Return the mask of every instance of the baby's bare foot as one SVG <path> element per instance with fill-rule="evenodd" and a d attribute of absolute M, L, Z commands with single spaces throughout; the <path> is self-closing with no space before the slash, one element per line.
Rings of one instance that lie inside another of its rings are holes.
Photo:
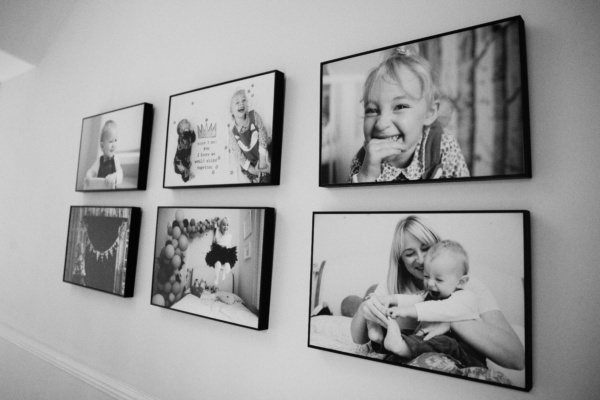
<path fill-rule="evenodd" d="M 384 340 L 384 345 L 385 349 L 395 354 L 406 357 L 410 356 L 410 351 L 408 347 L 402 337 L 399 326 L 394 319 L 388 318 L 389 321 L 388 326 L 387 333 Z"/>

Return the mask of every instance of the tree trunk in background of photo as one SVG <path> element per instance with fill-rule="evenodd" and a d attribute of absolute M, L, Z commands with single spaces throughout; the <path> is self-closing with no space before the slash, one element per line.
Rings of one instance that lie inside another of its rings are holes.
<path fill-rule="evenodd" d="M 456 136 L 468 166 L 469 170 L 473 176 L 474 164 L 477 160 L 475 152 L 475 130 L 476 116 L 474 104 L 476 96 L 475 77 L 475 68 L 473 60 L 475 51 L 475 33 L 471 30 L 461 35 L 459 42 L 458 75 L 458 88 L 457 97 L 454 101 L 457 108 L 457 129 Z"/>
<path fill-rule="evenodd" d="M 506 84 L 507 90 L 506 108 L 508 113 L 508 118 L 506 122 L 506 149 L 505 168 L 504 173 L 509 174 L 516 174 L 524 172 L 524 142 L 523 138 L 524 132 L 524 118 L 522 110 L 523 99 L 522 95 L 521 58 L 520 54 L 519 31 L 517 23 L 506 26 L 506 40 L 507 50 L 506 54 L 507 60 Z"/>
<path fill-rule="evenodd" d="M 515 174 L 523 172 L 523 123 L 521 89 L 521 75 L 519 47 L 518 25 L 513 23 L 486 27 L 457 34 L 429 40 L 421 43 L 421 54 L 430 61 L 435 78 L 442 94 L 439 121 L 455 135 L 472 176 L 481 176 Z"/>
<path fill-rule="evenodd" d="M 494 110 L 493 129 L 494 151 L 490 156 L 492 164 L 492 174 L 497 175 L 503 175 L 505 172 L 505 163 L 507 152 L 506 128 L 507 118 L 507 106 L 506 101 L 507 97 L 506 88 L 506 47 L 505 28 L 501 26 L 495 26 L 490 33 L 493 41 L 492 50 L 493 67 L 491 77 L 492 81 Z"/>

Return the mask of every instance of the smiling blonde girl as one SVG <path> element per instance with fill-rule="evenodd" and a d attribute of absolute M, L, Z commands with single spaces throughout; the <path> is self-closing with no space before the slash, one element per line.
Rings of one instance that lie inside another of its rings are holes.
<path fill-rule="evenodd" d="M 439 94 L 433 79 L 431 68 L 427 60 L 418 55 L 417 48 L 412 45 L 400 48 L 369 73 L 365 82 L 363 92 L 364 115 L 363 130 L 366 142 L 351 162 L 350 181 L 354 183 L 417 180 L 468 177 L 469 173 L 464 157 L 455 138 L 437 122 L 439 103 Z"/>

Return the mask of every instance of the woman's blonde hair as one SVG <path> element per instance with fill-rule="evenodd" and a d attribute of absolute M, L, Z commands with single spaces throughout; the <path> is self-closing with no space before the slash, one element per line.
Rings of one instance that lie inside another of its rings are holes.
<path fill-rule="evenodd" d="M 387 281 L 388 292 L 391 294 L 398 294 L 415 292 L 419 290 L 413 281 L 410 273 L 401 258 L 404 247 L 406 234 L 410 233 L 422 243 L 428 246 L 432 246 L 441 240 L 440 236 L 436 233 L 427 221 L 417 216 L 411 215 L 399 221 L 395 228 L 390 254 L 389 267 Z"/>

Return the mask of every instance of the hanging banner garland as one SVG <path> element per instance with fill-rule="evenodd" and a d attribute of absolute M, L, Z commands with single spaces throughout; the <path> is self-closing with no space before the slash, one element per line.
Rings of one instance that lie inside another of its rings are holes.
<path fill-rule="evenodd" d="M 101 261 L 103 261 L 112 257 L 114 251 L 118 248 L 118 244 L 119 238 L 117 238 L 110 248 L 102 252 L 99 251 L 95 249 L 89 238 L 86 238 L 86 244 L 88 251 L 94 253 L 96 257 L 96 260 L 101 259 Z"/>
<path fill-rule="evenodd" d="M 127 222 L 123 222 L 119 227 L 117 236 L 112 244 L 105 250 L 101 251 L 95 248 L 92 242 L 89 237 L 88 224 L 83 221 L 82 226 L 84 230 L 84 238 L 86 247 L 88 252 L 92 253 L 96 256 L 96 260 L 100 260 L 104 262 L 113 256 L 113 253 L 117 252 L 119 246 L 119 242 L 124 236 L 127 232 Z"/>

